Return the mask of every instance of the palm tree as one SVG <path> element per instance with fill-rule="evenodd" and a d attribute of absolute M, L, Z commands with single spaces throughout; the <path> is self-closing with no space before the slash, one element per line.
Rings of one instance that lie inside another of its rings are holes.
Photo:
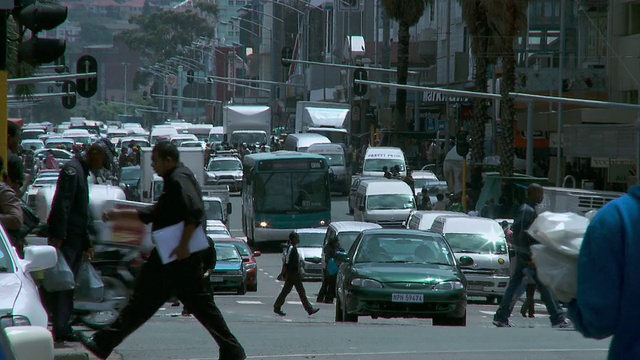
<path fill-rule="evenodd" d="M 418 23 L 424 12 L 427 2 L 432 3 L 432 0 L 383 0 L 382 3 L 387 16 L 395 20 L 399 23 L 398 38 L 397 79 L 398 84 L 407 84 L 409 60 L 409 49 L 410 35 L 409 31 L 410 27 Z M 406 102 L 407 94 L 405 89 L 398 89 L 396 93 L 396 129 L 406 127 Z"/>
<path fill-rule="evenodd" d="M 475 91 L 486 92 L 487 76 L 487 65 L 496 64 L 499 52 L 499 43 L 492 27 L 487 22 L 487 7 L 491 6 L 490 1 L 486 0 L 459 0 L 462 10 L 462 15 L 471 36 L 471 51 L 474 61 L 474 79 Z M 471 140 L 470 145 L 472 165 L 470 170 L 471 180 L 470 194 L 475 200 L 482 189 L 482 163 L 484 159 L 485 125 L 488 107 L 486 99 L 474 98 L 473 105 L 473 119 L 470 126 L 470 132 Z"/>
<path fill-rule="evenodd" d="M 513 147 L 514 135 L 514 125 L 516 118 L 516 114 L 513 97 L 507 95 L 515 89 L 515 83 L 516 61 L 514 49 L 514 44 L 518 35 L 525 31 L 527 27 L 527 21 L 526 14 L 529 0 L 495 0 L 490 2 L 491 6 L 487 7 L 488 21 L 499 35 L 503 70 L 503 76 L 500 90 L 502 98 L 501 107 L 500 166 L 500 172 L 502 176 L 512 176 L 514 167 L 513 162 L 515 155 L 515 151 Z"/>

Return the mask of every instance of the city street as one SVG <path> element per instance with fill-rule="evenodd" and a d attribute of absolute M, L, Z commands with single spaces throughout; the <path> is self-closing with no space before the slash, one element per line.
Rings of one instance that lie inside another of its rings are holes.
<path fill-rule="evenodd" d="M 258 258 L 259 270 L 258 292 L 245 295 L 216 295 L 216 301 L 223 312 L 230 326 L 247 351 L 248 359 L 399 359 L 489 359 L 493 360 L 506 359 L 605 359 L 609 341 L 586 340 L 575 331 L 551 329 L 544 306 L 538 305 L 536 319 L 524 319 L 518 314 L 511 319 L 514 328 L 496 328 L 490 323 L 497 306 L 471 302 L 468 307 L 468 324 L 466 328 L 433 327 L 430 320 L 398 319 L 389 320 L 360 318 L 358 324 L 334 323 L 335 304 L 317 304 L 321 311 L 312 317 L 306 315 L 294 290 L 282 310 L 288 314 L 283 318 L 272 313 L 272 304 L 283 285 L 275 279 L 280 269 L 280 254 L 271 252 Z M 181 307 L 173 307 L 168 303 L 152 319 L 116 349 L 125 360 L 150 359 L 217 359 L 218 348 L 215 343 L 193 317 L 180 317 Z M 241 198 L 233 196 L 233 212 L 230 227 L 235 235 L 240 235 Z M 333 198 L 333 220 L 348 220 L 346 198 Z M 313 303 L 320 285 L 318 282 L 305 282 L 307 295 Z"/>

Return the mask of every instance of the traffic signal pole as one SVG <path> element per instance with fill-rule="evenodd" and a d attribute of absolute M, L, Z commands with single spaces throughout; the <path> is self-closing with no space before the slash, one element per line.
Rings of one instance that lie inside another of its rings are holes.
<path fill-rule="evenodd" d="M 10 3 L 5 0 L 0 3 L 0 155 L 4 161 L 4 164 L 8 164 L 8 160 L 7 156 L 8 152 L 8 88 L 7 49 L 7 25 L 9 13 L 9 10 L 13 8 L 13 2 Z"/>

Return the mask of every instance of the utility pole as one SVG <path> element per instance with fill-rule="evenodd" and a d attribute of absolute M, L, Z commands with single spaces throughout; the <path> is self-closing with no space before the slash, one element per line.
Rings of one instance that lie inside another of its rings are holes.
<path fill-rule="evenodd" d="M 128 91 L 127 87 L 128 71 L 128 63 L 122 63 L 124 66 L 124 116 L 128 115 Z"/>
<path fill-rule="evenodd" d="M 7 23 L 9 12 L 13 7 L 13 1 L 5 1 L 0 2 L 0 155 L 4 161 L 5 164 L 8 164 L 8 146 L 8 90 L 7 53 Z"/>
<path fill-rule="evenodd" d="M 177 110 L 181 117 L 182 116 L 183 110 L 183 89 L 184 85 L 183 83 L 184 67 L 181 65 L 178 66 L 177 85 L 178 86 L 177 93 L 178 101 L 177 106 Z"/>
<path fill-rule="evenodd" d="M 561 26 L 560 35 L 559 64 L 558 75 L 558 97 L 563 97 L 563 75 L 565 63 L 564 61 L 565 57 L 566 29 L 566 24 L 565 20 L 566 16 L 566 0 L 561 0 L 560 15 L 560 28 Z M 556 177 L 555 182 L 557 187 L 561 186 L 562 172 L 563 167 L 562 164 L 562 120 L 563 104 L 558 102 L 557 117 L 557 140 L 556 153 L 557 151 L 556 160 Z"/>
<path fill-rule="evenodd" d="M 381 7 L 381 12 L 383 19 L 383 28 L 382 51 L 382 67 L 386 69 L 390 68 L 390 52 L 391 52 L 389 44 L 390 34 L 390 20 L 388 15 L 384 9 L 384 7 Z M 380 108 L 388 108 L 390 105 L 390 88 L 384 87 L 381 90 L 381 99 Z M 389 73 L 383 73 L 382 78 L 382 82 L 389 82 Z"/>

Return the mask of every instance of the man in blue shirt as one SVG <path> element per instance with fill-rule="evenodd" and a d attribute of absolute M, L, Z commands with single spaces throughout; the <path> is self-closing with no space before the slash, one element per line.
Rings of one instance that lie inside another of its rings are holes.
<path fill-rule="evenodd" d="M 637 301 L 640 297 L 640 284 L 637 279 L 640 272 L 640 242 L 638 238 L 638 225 L 640 221 L 640 186 L 633 186 L 627 194 L 610 202 L 599 210 L 587 229 L 580 251 L 578 266 L 577 290 L 576 297 L 569 305 L 569 315 L 578 331 L 588 338 L 603 339 L 613 335 L 608 356 L 610 360 L 640 358 L 640 332 L 637 327 L 640 317 L 640 309 L 637 305 Z"/>

